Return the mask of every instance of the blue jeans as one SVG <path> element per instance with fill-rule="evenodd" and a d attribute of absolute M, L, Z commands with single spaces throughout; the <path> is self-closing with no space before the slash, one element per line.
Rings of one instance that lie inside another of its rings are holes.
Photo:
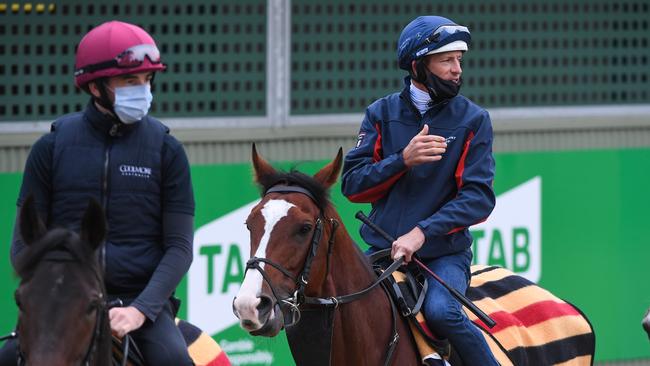
<path fill-rule="evenodd" d="M 456 350 L 464 365 L 498 365 L 479 329 L 471 322 L 462 310 L 461 304 L 453 296 L 450 292 L 431 276 L 427 274 L 428 282 L 428 288 L 423 306 L 423 310 L 427 324 L 436 334 L 449 340 Z M 471 249 L 433 259 L 422 262 L 448 285 L 458 290 L 461 294 L 465 294 L 470 280 L 470 267 L 472 256 Z"/>

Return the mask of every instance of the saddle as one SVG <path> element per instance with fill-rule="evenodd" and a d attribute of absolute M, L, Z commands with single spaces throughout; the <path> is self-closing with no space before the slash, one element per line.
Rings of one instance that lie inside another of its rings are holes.
<path fill-rule="evenodd" d="M 435 360 L 448 359 L 451 353 L 451 347 L 449 341 L 436 336 L 427 326 L 423 315 L 420 311 L 428 288 L 427 278 L 413 262 L 395 271 L 392 276 L 385 279 L 383 285 L 402 317 L 408 319 L 411 331 L 424 364 L 429 364 L 428 360 Z M 381 274 L 390 263 L 390 248 L 372 254 L 368 257 L 376 273 Z"/>

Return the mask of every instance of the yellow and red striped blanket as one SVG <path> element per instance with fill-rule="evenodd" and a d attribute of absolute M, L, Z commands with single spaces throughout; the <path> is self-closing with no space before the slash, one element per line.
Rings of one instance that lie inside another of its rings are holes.
<path fill-rule="evenodd" d="M 471 283 L 466 295 L 476 305 L 496 321 L 497 325 L 490 330 L 468 310 L 464 310 L 473 322 L 482 329 L 487 342 L 495 356 L 501 365 L 531 366 L 552 365 L 573 366 L 592 365 L 595 348 L 595 336 L 591 325 L 583 313 L 571 304 L 555 296 L 548 291 L 506 269 L 498 267 L 472 266 L 472 276 Z M 421 341 L 417 343 L 423 358 L 423 363 L 428 365 L 426 356 L 429 362 L 440 358 Z M 424 320 L 419 314 L 418 322 L 424 326 Z"/>
<path fill-rule="evenodd" d="M 199 328 L 188 322 L 177 318 L 176 323 L 188 345 L 188 351 L 196 366 L 232 366 L 225 352 L 223 351 L 215 340 L 205 333 Z"/>

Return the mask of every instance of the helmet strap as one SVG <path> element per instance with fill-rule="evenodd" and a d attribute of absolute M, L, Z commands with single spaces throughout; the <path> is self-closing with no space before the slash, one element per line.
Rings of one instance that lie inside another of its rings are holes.
<path fill-rule="evenodd" d="M 436 104 L 454 97 L 458 94 L 462 83 L 462 77 L 458 84 L 448 80 L 443 80 L 428 70 L 426 66 L 423 58 L 416 61 L 416 75 L 411 74 L 412 79 L 424 85 L 425 85 L 434 105 Z"/>
<path fill-rule="evenodd" d="M 113 104 L 110 100 L 108 93 L 107 79 L 106 78 L 96 79 L 96 85 L 101 95 L 98 97 L 93 96 L 94 101 L 112 114 L 113 117 L 117 118 L 115 113 Z"/>

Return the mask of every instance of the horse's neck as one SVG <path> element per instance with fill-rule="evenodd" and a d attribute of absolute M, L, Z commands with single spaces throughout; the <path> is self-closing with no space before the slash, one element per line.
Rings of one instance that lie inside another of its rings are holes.
<path fill-rule="evenodd" d="M 333 288 L 336 296 L 359 291 L 367 287 L 374 282 L 376 276 L 372 271 L 364 254 L 358 248 L 343 225 L 343 223 L 337 231 L 333 245 L 328 281 Z"/>

